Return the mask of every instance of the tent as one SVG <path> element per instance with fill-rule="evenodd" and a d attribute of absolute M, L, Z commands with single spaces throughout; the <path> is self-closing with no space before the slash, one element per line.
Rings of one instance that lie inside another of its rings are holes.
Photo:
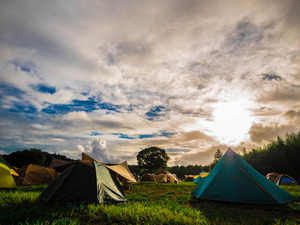
<path fill-rule="evenodd" d="M 198 183 L 199 184 L 201 180 L 209 174 L 209 172 L 205 172 L 204 169 L 199 175 L 193 182 L 194 183 Z"/>
<path fill-rule="evenodd" d="M 16 184 L 12 175 L 11 169 L 6 165 L 4 163 L 0 163 L 0 188 L 17 188 Z"/>
<path fill-rule="evenodd" d="M 280 174 L 276 173 L 268 173 L 266 176 L 266 178 L 274 183 L 277 178 Z"/>
<path fill-rule="evenodd" d="M 18 186 L 35 185 L 49 184 L 56 178 L 57 174 L 55 170 L 51 168 L 48 168 L 33 164 L 29 164 L 18 169 L 17 172 L 19 175 L 19 177 L 15 177 L 15 180 Z"/>
<path fill-rule="evenodd" d="M 99 163 L 109 169 L 120 175 L 128 180 L 132 182 L 137 182 L 130 170 L 128 166 L 126 161 L 118 165 L 109 166 L 104 164 L 93 158 L 89 156 L 84 153 L 82 153 L 82 160 L 90 160 L 95 161 Z"/>
<path fill-rule="evenodd" d="M 200 175 L 192 182 L 198 184 L 201 182 L 202 178 Z"/>
<path fill-rule="evenodd" d="M 8 168 L 9 166 L 10 171 L 13 176 L 19 176 L 17 172 L 16 174 L 16 172 L 7 162 L 0 154 L 0 163 L 2 163 L 6 165 Z"/>
<path fill-rule="evenodd" d="M 178 183 L 179 181 L 174 175 L 170 173 L 165 173 L 167 174 L 163 174 L 155 175 L 156 182 L 157 181 L 163 183 Z"/>
<path fill-rule="evenodd" d="M 287 185 L 294 186 L 298 185 L 297 181 L 295 180 L 290 176 L 286 174 L 282 174 L 278 176 L 274 182 L 277 185 Z"/>
<path fill-rule="evenodd" d="M 62 172 L 67 168 L 71 166 L 72 165 L 78 161 L 71 161 L 58 159 L 54 157 L 52 157 L 51 161 L 48 167 L 48 168 L 52 168 L 56 170 L 56 171 L 61 173 Z"/>
<path fill-rule="evenodd" d="M 202 172 L 200 174 L 201 178 L 206 177 L 209 173 L 210 172 L 205 172 L 203 169 Z"/>
<path fill-rule="evenodd" d="M 296 200 L 296 198 L 273 183 L 267 179 L 247 163 L 238 155 L 232 150 L 229 147 L 228 149 L 221 159 L 207 177 L 205 177 L 191 194 L 193 196 L 199 199 L 204 199 L 235 202 L 252 203 L 277 204 L 282 204 Z"/>
<path fill-rule="evenodd" d="M 184 178 L 185 182 L 193 182 L 195 179 L 194 175 L 185 175 L 185 180 Z"/>
<path fill-rule="evenodd" d="M 141 180 L 142 181 L 156 181 L 155 176 L 154 175 L 149 173 L 146 173 L 142 175 Z"/>
<path fill-rule="evenodd" d="M 163 174 L 167 174 L 168 172 L 161 168 L 157 170 L 152 174 L 156 175 Z"/>
<path fill-rule="evenodd" d="M 47 203 L 56 203 L 54 202 L 67 203 L 69 202 L 74 203 L 90 203 L 94 202 L 98 203 L 119 202 L 123 202 L 128 200 L 125 197 L 124 193 L 116 177 L 113 172 L 109 170 L 104 166 L 94 161 L 83 160 L 77 162 L 60 174 L 60 176 L 56 178 L 54 182 L 49 185 L 45 190 L 39 197 L 42 200 Z"/>
<path fill-rule="evenodd" d="M 124 162 L 118 165 L 114 165 L 110 166 L 106 165 L 107 168 L 115 172 L 128 180 L 132 182 L 137 182 L 130 170 L 126 161 L 124 161 Z"/>

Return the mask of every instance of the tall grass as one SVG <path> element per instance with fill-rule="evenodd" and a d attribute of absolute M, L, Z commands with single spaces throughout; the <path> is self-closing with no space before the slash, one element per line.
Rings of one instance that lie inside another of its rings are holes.
<path fill-rule="evenodd" d="M 20 187 L 15 190 L 0 190 L 0 225 L 13 224 L 32 224 L 43 225 L 66 224 L 70 225 L 87 224 L 258 224 L 300 224 L 300 203 L 290 203 L 285 205 L 275 206 L 271 205 L 239 204 L 204 201 L 192 202 L 190 194 L 197 186 L 191 182 L 184 182 L 177 184 L 162 184 L 154 182 L 147 182 L 143 183 L 133 184 L 132 190 L 124 190 L 128 201 L 126 204 L 91 204 L 81 207 L 73 207 L 61 206 L 56 204 L 48 206 L 37 200 L 39 195 L 44 190 L 46 186 L 31 187 Z M 295 187 L 282 187 L 287 191 L 298 197 L 300 196 L 300 186 Z"/>
<path fill-rule="evenodd" d="M 86 211 L 89 216 L 89 222 L 96 222 L 105 221 L 109 224 L 115 223 L 122 224 L 209 224 L 205 217 L 201 213 L 200 211 L 194 209 L 190 209 L 179 204 L 165 201 L 160 201 L 156 202 L 150 201 L 145 202 L 134 202 L 130 203 L 125 206 L 115 205 L 98 205 L 93 204 L 89 205 Z"/>

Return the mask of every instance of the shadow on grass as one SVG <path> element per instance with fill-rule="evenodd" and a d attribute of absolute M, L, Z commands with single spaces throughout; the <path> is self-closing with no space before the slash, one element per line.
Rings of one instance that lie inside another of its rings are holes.
<path fill-rule="evenodd" d="M 294 203 L 290 203 L 282 205 L 274 205 L 246 203 L 224 202 L 220 201 L 200 200 L 196 199 L 192 197 L 190 202 L 186 203 L 186 206 L 192 208 L 196 209 L 202 212 L 205 217 L 213 223 L 211 224 L 255 224 L 259 225 L 264 224 L 300 224 L 300 204 Z"/>

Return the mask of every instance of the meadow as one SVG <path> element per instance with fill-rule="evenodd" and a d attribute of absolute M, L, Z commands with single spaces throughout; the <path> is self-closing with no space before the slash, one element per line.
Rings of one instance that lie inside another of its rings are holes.
<path fill-rule="evenodd" d="M 190 192 L 195 189 L 196 185 L 191 182 L 181 182 L 178 184 L 150 182 L 142 182 L 133 185 L 132 190 L 124 190 L 128 201 L 124 204 L 100 204 L 78 205 L 60 205 L 56 204 L 47 206 L 38 200 L 38 196 L 47 186 L 37 186 L 19 187 L 14 190 L 0 190 L 0 225 L 13 224 L 35 224 L 39 225 L 54 224 L 124 224 L 252 224 L 300 224 L 300 202 L 289 203 L 284 205 L 268 205 L 244 204 L 204 201 L 197 201 L 191 197 Z M 300 186 L 292 187 L 281 187 L 298 198 L 300 198 Z"/>

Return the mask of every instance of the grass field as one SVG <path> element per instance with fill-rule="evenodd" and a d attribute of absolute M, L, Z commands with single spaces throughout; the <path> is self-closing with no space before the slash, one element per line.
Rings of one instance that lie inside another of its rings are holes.
<path fill-rule="evenodd" d="M 178 184 L 162 184 L 154 182 L 141 182 L 143 183 L 134 184 L 131 190 L 126 190 L 125 193 L 128 200 L 127 204 L 91 204 L 83 206 L 61 206 L 57 205 L 47 206 L 37 200 L 40 193 L 44 190 L 46 186 L 26 187 L 20 187 L 15 190 L 0 190 L 0 225 L 13 224 L 103 224 L 258 224 L 300 224 L 300 202 L 296 202 L 283 205 L 265 205 L 225 203 L 205 201 L 198 202 L 191 200 L 190 192 L 195 189 L 196 185 L 191 182 L 182 182 Z M 300 199 L 300 186 L 295 187 L 281 187 Z"/>

